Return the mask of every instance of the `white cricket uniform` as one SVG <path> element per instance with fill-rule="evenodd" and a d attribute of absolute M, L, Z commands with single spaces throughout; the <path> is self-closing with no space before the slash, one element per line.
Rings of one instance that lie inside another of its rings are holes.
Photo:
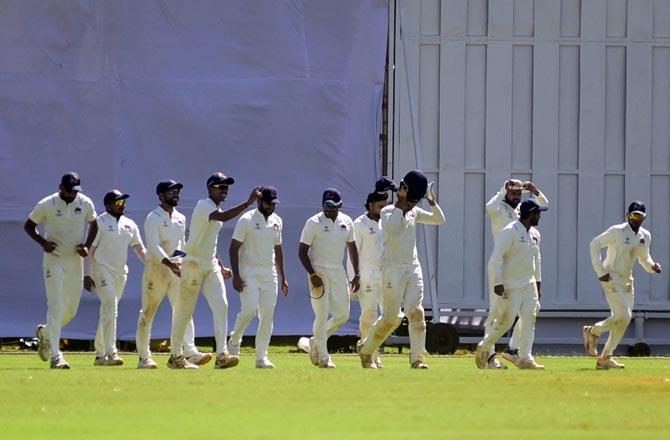
<path fill-rule="evenodd" d="M 405 309 L 409 322 L 410 352 L 410 363 L 424 360 L 425 351 L 426 326 L 422 304 L 423 298 L 423 279 L 416 246 L 416 227 L 418 223 L 437 225 L 445 223 L 444 213 L 436 202 L 431 213 L 416 206 L 404 214 L 402 210 L 392 205 L 384 207 L 381 212 L 381 226 L 383 239 L 382 268 L 382 316 L 376 321 L 363 341 L 360 352 L 367 355 L 372 355 L 398 325 L 402 316 L 401 308 Z"/>
<path fill-rule="evenodd" d="M 648 273 L 654 273 L 653 267 L 655 263 L 650 255 L 651 234 L 641 226 L 636 234 L 627 222 L 610 227 L 591 241 L 590 248 L 591 259 L 594 270 L 599 278 L 609 273 L 611 279 L 607 282 L 600 282 L 611 310 L 611 316 L 593 326 L 591 333 L 599 336 L 605 332 L 610 331 L 608 339 L 602 353 L 602 357 L 611 356 L 623 337 L 632 317 L 632 311 L 634 304 L 634 280 L 632 274 L 633 266 L 636 260 Z M 607 246 L 607 255 L 604 261 L 601 260 L 601 250 Z"/>
<path fill-rule="evenodd" d="M 532 347 L 534 336 L 536 316 L 539 310 L 538 293 L 536 283 L 541 281 L 541 265 L 540 244 L 541 236 L 538 230 L 532 226 L 528 231 L 520 221 L 514 221 L 503 228 L 495 242 L 494 249 L 488 264 L 488 275 L 492 285 L 504 285 L 505 294 L 497 298 L 496 306 L 489 311 L 491 323 L 485 334 L 482 350 L 486 352 L 491 352 L 496 341 L 506 332 L 510 329 L 516 315 L 520 316 L 521 324 L 518 329 L 519 347 L 519 356 L 522 361 L 532 360 Z"/>
<path fill-rule="evenodd" d="M 360 288 L 357 294 L 359 300 L 361 312 L 359 320 L 359 329 L 361 338 L 366 337 L 369 330 L 378 317 L 378 310 L 382 303 L 382 273 L 381 264 L 383 244 L 383 240 L 380 222 L 372 219 L 366 213 L 358 217 L 354 222 L 354 232 L 359 261 Z"/>
<path fill-rule="evenodd" d="M 490 219 L 491 225 L 491 230 L 494 242 L 494 244 L 502 229 L 511 222 L 519 219 L 520 212 L 519 211 L 520 205 L 513 209 L 505 200 L 506 192 L 505 185 L 486 203 L 486 211 Z M 510 348 L 515 349 L 519 349 L 519 345 L 518 330 L 522 324 L 519 319 L 515 326 L 509 344 Z M 537 196 L 531 193 L 531 197 L 541 206 L 546 207 L 549 203 L 547 198 L 539 189 Z M 495 308 L 498 297 L 493 291 L 493 286 L 489 281 L 489 288 L 490 310 Z M 485 322 L 485 333 L 491 324 L 491 318 L 495 314 L 489 312 L 489 318 Z"/>
<path fill-rule="evenodd" d="M 83 260 L 76 252 L 76 246 L 84 241 L 84 232 L 87 224 L 95 220 L 96 215 L 94 205 L 90 198 L 79 191 L 73 201 L 69 204 L 60 198 L 59 193 L 55 193 L 40 200 L 29 215 L 29 219 L 37 224 L 42 224 L 44 228 L 44 239 L 55 242 L 57 246 L 53 252 L 43 254 L 43 271 L 47 301 L 47 319 L 45 333 L 48 338 L 52 357 L 60 356 L 59 344 L 62 327 L 68 324 L 75 315 L 81 298 L 83 278 Z"/>
<path fill-rule="evenodd" d="M 183 352 L 176 342 L 182 339 L 194 312 L 200 289 L 209 305 L 212 312 L 217 353 L 223 353 L 227 351 L 227 322 L 228 307 L 225 284 L 216 253 L 219 233 L 222 227 L 223 223 L 219 221 L 209 221 L 209 214 L 218 210 L 218 206 L 209 198 L 205 198 L 198 201 L 193 212 L 189 229 L 189 237 L 185 249 L 186 255 L 184 259 L 179 294 L 174 310 L 172 322 L 172 352 L 173 356 L 190 355 Z"/>
<path fill-rule="evenodd" d="M 327 361 L 329 357 L 327 349 L 327 339 L 348 321 L 350 306 L 350 299 L 347 276 L 343 264 L 344 253 L 347 243 L 355 243 L 355 238 L 353 222 L 349 216 L 340 211 L 334 221 L 326 217 L 322 211 L 307 220 L 301 233 L 300 242 L 310 246 L 309 251 L 309 258 L 316 273 L 323 280 L 324 294 L 319 298 L 311 298 L 311 303 L 315 316 L 313 327 L 313 335 L 320 361 Z M 328 314 L 332 316 L 329 320 Z"/>
<path fill-rule="evenodd" d="M 282 220 L 277 214 L 273 213 L 267 218 L 257 208 L 243 214 L 239 219 L 234 230 L 232 239 L 242 243 L 238 251 L 239 259 L 239 273 L 245 285 L 240 295 L 241 309 L 237 316 L 230 340 L 231 345 L 240 346 L 244 332 L 254 317 L 258 313 L 258 327 L 255 340 L 257 361 L 266 357 L 273 328 L 273 316 L 277 298 L 278 288 L 278 278 L 275 263 L 275 246 L 282 245 Z"/>
<path fill-rule="evenodd" d="M 152 324 L 158 307 L 166 295 L 171 303 L 173 315 L 176 301 L 179 294 L 179 279 L 162 261 L 164 257 L 176 262 L 181 262 L 181 258 L 172 256 L 176 250 L 182 251 L 185 239 L 186 218 L 174 207 L 171 215 L 160 206 L 147 215 L 144 225 L 144 231 L 146 243 L 146 258 L 142 282 L 142 307 L 139 316 L 136 338 L 137 351 L 141 359 L 145 359 L 151 356 L 149 348 Z M 195 354 L 197 350 L 194 344 L 194 329 L 192 319 L 182 340 L 183 348 L 187 356 Z"/>
<path fill-rule="evenodd" d="M 144 247 L 141 238 L 139 229 L 135 222 L 126 216 L 120 216 L 118 220 L 107 212 L 97 217 L 98 232 L 92 246 L 91 265 L 91 276 L 95 284 L 95 290 L 101 303 L 99 321 L 95 339 L 96 357 L 111 356 L 116 354 L 117 317 L 118 303 L 123 293 L 127 278 L 128 268 L 126 263 L 129 246 L 137 246 Z"/>

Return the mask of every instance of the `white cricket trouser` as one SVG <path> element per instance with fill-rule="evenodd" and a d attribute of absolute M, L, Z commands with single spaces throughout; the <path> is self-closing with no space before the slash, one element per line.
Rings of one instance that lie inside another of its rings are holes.
<path fill-rule="evenodd" d="M 623 338 L 626 330 L 631 320 L 634 303 L 634 287 L 632 281 L 618 280 L 612 280 L 608 282 L 601 282 L 602 287 L 611 310 L 611 316 L 604 320 L 595 324 L 591 330 L 592 334 L 600 336 L 604 333 L 609 331 L 609 336 L 602 352 L 601 357 L 611 356 L 616 348 Z"/>
<path fill-rule="evenodd" d="M 76 314 L 81 297 L 83 285 L 83 259 L 78 255 L 57 256 L 50 253 L 43 253 L 43 271 L 47 301 L 47 309 L 46 332 L 50 345 L 52 358 L 60 355 L 59 345 L 62 327 L 68 324 Z"/>
<path fill-rule="evenodd" d="M 258 325 L 255 342 L 257 360 L 262 360 L 267 354 L 273 328 L 273 318 L 278 292 L 278 281 L 276 272 L 271 268 L 258 267 L 241 270 L 241 276 L 244 282 L 244 287 L 240 295 L 241 309 L 237 315 L 234 327 L 230 337 L 230 344 L 239 346 L 245 330 L 256 315 L 258 315 Z"/>
<path fill-rule="evenodd" d="M 324 289 L 324 294 L 319 298 L 311 298 L 311 303 L 315 316 L 313 324 L 313 334 L 320 362 L 329 359 L 327 347 L 327 339 L 346 323 L 349 317 L 350 307 L 350 298 L 348 286 L 348 280 L 344 268 L 332 269 L 318 266 L 314 266 L 315 271 L 323 281 Z M 330 319 L 327 318 L 331 315 Z"/>
<path fill-rule="evenodd" d="M 127 278 L 126 273 L 116 273 L 103 266 L 93 263 L 91 276 L 95 283 L 95 290 L 100 302 L 99 322 L 96 333 L 94 346 L 96 351 L 96 357 L 102 357 L 108 355 L 114 355 L 117 351 L 116 346 L 118 302 L 123 294 Z"/>
<path fill-rule="evenodd" d="M 183 340 L 185 333 L 192 318 L 200 291 L 201 289 L 212 311 L 217 354 L 227 352 L 227 323 L 228 305 L 223 277 L 217 261 L 186 257 L 182 267 L 182 275 L 179 285 L 178 295 L 173 309 L 171 341 L 172 352 L 173 356 L 190 355 L 176 342 Z"/>
<path fill-rule="evenodd" d="M 410 353 L 410 364 L 418 360 L 423 361 L 425 356 L 426 327 L 424 310 L 422 305 L 424 284 L 420 265 L 404 265 L 402 266 L 387 266 L 383 268 L 382 279 L 382 314 L 373 325 L 362 342 L 361 353 L 368 355 L 372 355 L 397 327 L 402 319 L 401 307 L 405 310 L 409 323 Z"/>
<path fill-rule="evenodd" d="M 496 295 L 493 289 L 493 286 L 488 286 L 490 287 L 489 294 L 490 301 L 489 314 L 485 322 L 485 333 L 488 333 L 495 316 L 494 308 L 496 307 L 497 302 L 500 297 Z M 520 345 L 519 336 L 519 329 L 522 324 L 521 322 L 522 318 L 520 315 L 512 331 L 512 335 L 508 344 L 511 349 L 519 350 Z M 539 313 L 539 307 L 538 310 Z"/>
<path fill-rule="evenodd" d="M 519 344 L 519 356 L 521 360 L 532 360 L 532 348 L 534 337 L 536 316 L 539 310 L 539 304 L 536 284 L 532 283 L 524 287 L 505 290 L 505 296 L 497 296 L 494 305 L 489 312 L 492 322 L 484 337 L 482 350 L 492 352 L 496 341 L 506 332 L 510 329 L 517 314 L 520 316 L 518 332 Z"/>
<path fill-rule="evenodd" d="M 378 318 L 378 312 L 382 304 L 382 272 L 380 267 L 368 267 L 362 266 L 360 269 L 360 288 L 357 294 L 359 301 L 360 307 L 359 330 L 361 338 L 365 338 L 373 324 Z"/>
<path fill-rule="evenodd" d="M 163 299 L 167 295 L 172 308 L 173 315 L 176 300 L 178 296 L 179 282 L 180 278 L 173 274 L 167 266 L 159 262 L 150 261 L 145 263 L 142 282 L 142 307 L 140 311 L 136 339 L 137 350 L 140 358 L 145 359 L 151 356 L 149 348 L 152 324 L 157 310 Z M 193 321 L 191 320 L 179 345 L 183 347 L 184 355 L 189 356 L 197 352 L 194 342 L 194 330 Z"/>

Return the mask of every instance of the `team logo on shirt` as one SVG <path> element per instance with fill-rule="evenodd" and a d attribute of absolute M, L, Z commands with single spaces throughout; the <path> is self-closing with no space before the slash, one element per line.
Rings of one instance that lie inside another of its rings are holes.
<path fill-rule="evenodd" d="M 345 232 L 347 230 L 347 226 L 344 224 L 343 223 L 340 227 L 340 230 L 344 230 Z"/>
<path fill-rule="evenodd" d="M 168 227 L 168 225 L 167 221 L 164 220 L 163 222 L 163 226 L 166 227 Z"/>
<path fill-rule="evenodd" d="M 391 289 L 392 287 L 392 283 L 389 281 L 388 280 L 386 287 L 387 289 Z"/>
<path fill-rule="evenodd" d="M 324 232 L 329 232 L 329 227 L 330 226 L 326 225 L 324 227 Z"/>
<path fill-rule="evenodd" d="M 645 243 L 645 239 L 643 238 L 642 238 L 639 240 L 639 244 L 642 245 L 646 244 Z"/>
<path fill-rule="evenodd" d="M 527 242 L 526 241 L 526 237 L 522 236 L 520 236 L 520 241 L 523 243 Z"/>
<path fill-rule="evenodd" d="M 537 237 L 532 237 L 533 242 L 536 244 L 538 243 L 538 241 Z"/>
<path fill-rule="evenodd" d="M 51 273 L 49 269 L 47 269 L 45 273 L 45 278 L 51 278 Z"/>
<path fill-rule="evenodd" d="M 625 237 L 624 241 L 626 244 L 630 244 L 630 239 L 629 237 Z"/>
<path fill-rule="evenodd" d="M 255 223 L 255 228 L 256 230 L 260 230 L 261 228 L 259 223 Z"/>
<path fill-rule="evenodd" d="M 277 231 L 279 230 L 279 224 L 274 224 L 270 227 Z"/>
<path fill-rule="evenodd" d="M 101 287 L 105 287 L 107 286 L 107 282 L 106 279 L 102 278 L 104 279 L 101 279 Z"/>
<path fill-rule="evenodd" d="M 369 230 L 370 234 L 374 234 L 377 232 L 373 229 L 375 228 L 370 227 Z"/>
<path fill-rule="evenodd" d="M 74 210 L 74 214 L 81 214 L 82 211 L 80 207 L 76 207 Z"/>
<path fill-rule="evenodd" d="M 55 215 L 58 217 L 62 216 L 62 211 L 59 209 L 57 209 Z"/>
<path fill-rule="evenodd" d="M 131 232 L 132 230 L 132 228 L 128 225 L 124 225 L 124 230 L 129 231 L 127 232 Z"/>
<path fill-rule="evenodd" d="M 109 231 L 113 231 L 113 226 L 112 225 L 108 225 L 108 229 Z"/>

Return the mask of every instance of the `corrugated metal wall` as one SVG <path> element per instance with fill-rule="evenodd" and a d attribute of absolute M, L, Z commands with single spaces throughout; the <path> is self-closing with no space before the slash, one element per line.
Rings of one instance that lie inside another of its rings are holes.
<path fill-rule="evenodd" d="M 551 209 L 541 221 L 543 264 L 543 309 L 606 308 L 606 303 L 591 266 L 588 249 L 589 240 L 610 225 L 624 220 L 625 206 L 635 198 L 648 202 L 649 216 L 645 226 L 652 231 L 652 255 L 668 269 L 661 276 L 649 276 L 639 267 L 635 270 L 637 303 L 644 309 L 667 309 L 670 304 L 670 19 L 670 0 L 391 0 L 392 15 L 390 52 L 396 65 L 391 80 L 393 126 L 390 130 L 391 168 L 397 177 L 416 165 L 414 146 L 419 145 L 419 164 L 439 185 L 439 199 L 446 212 L 447 226 L 427 228 L 427 243 L 440 302 L 453 307 L 481 307 L 487 304 L 485 266 L 493 244 L 483 205 L 510 175 L 535 181 L 551 201 Z"/>

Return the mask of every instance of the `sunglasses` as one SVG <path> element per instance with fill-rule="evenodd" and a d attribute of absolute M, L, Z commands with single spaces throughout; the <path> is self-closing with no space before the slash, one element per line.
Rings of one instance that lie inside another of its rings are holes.
<path fill-rule="evenodd" d="M 639 213 L 629 213 L 628 216 L 629 219 L 635 221 L 644 221 L 646 217 L 646 215 Z"/>
<path fill-rule="evenodd" d="M 170 195 L 178 195 L 180 192 L 180 190 L 175 188 L 176 189 L 171 189 L 166 191 L 165 194 Z"/>
<path fill-rule="evenodd" d="M 218 189 L 228 188 L 230 186 L 226 184 L 212 184 L 211 187 Z"/>

